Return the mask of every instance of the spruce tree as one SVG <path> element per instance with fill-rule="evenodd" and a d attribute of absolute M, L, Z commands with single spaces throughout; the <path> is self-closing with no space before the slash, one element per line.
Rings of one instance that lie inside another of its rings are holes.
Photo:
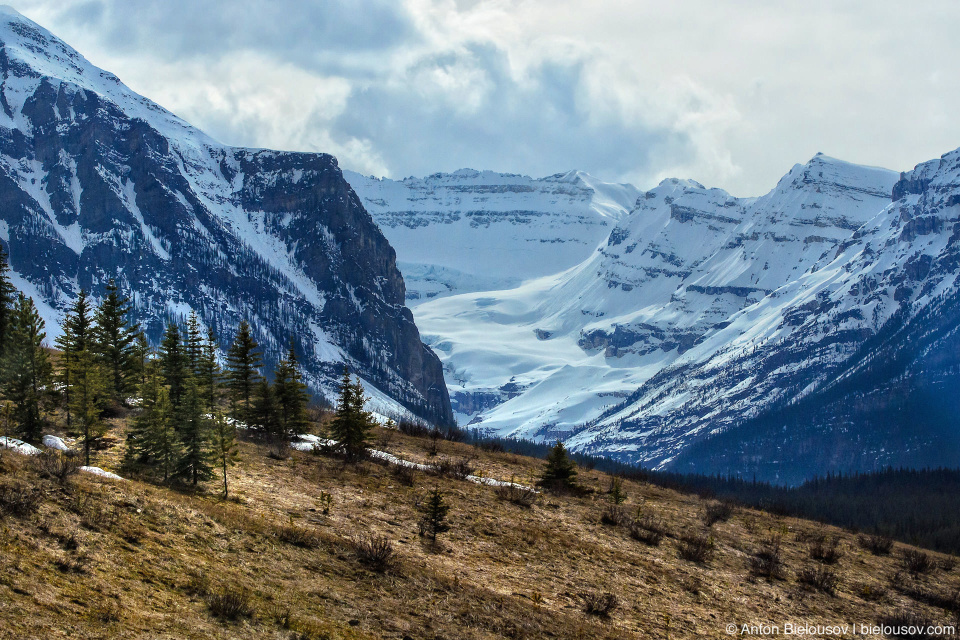
<path fill-rule="evenodd" d="M 179 327 L 171 321 L 166 328 L 161 344 L 159 360 L 164 383 L 168 386 L 171 406 L 175 410 L 179 409 L 183 398 L 184 388 L 187 380 L 190 376 L 187 359 L 182 341 Z"/>
<path fill-rule="evenodd" d="M 289 349 L 286 355 L 280 359 L 274 373 L 274 384 L 276 404 L 281 437 L 289 439 L 298 434 L 305 432 L 308 424 L 306 409 L 309 397 L 299 369 L 293 342 L 291 338 Z"/>
<path fill-rule="evenodd" d="M 92 319 L 90 315 L 90 305 L 85 291 L 81 289 L 74 304 L 66 316 L 63 323 L 63 332 L 55 341 L 56 346 L 61 352 L 60 364 L 57 374 L 58 382 L 62 383 L 67 426 L 68 432 L 72 427 L 72 421 L 71 392 L 73 384 L 71 373 L 76 367 L 76 354 L 87 349 L 92 338 Z"/>
<path fill-rule="evenodd" d="M 128 317 L 131 309 L 129 298 L 120 297 L 115 281 L 111 279 L 106 287 L 106 294 L 95 314 L 95 327 L 93 331 L 93 340 L 98 358 L 102 363 L 106 374 L 109 394 L 115 401 L 123 402 L 134 385 L 136 369 L 135 350 L 134 344 L 139 332 L 139 325 L 131 323 Z"/>
<path fill-rule="evenodd" d="M 14 311 L 16 300 L 16 290 L 11 283 L 9 277 L 9 267 L 7 261 L 7 257 L 2 245 L 0 243 L 0 358 L 2 358 L 8 339 L 8 334 L 11 318 Z"/>
<path fill-rule="evenodd" d="M 558 441 L 551 449 L 546 459 L 546 466 L 538 484 L 554 490 L 568 490 L 576 487 L 575 479 L 577 474 L 577 466 L 570 457 L 562 442 Z"/>
<path fill-rule="evenodd" d="M 206 340 L 204 340 L 201 347 L 197 377 L 202 399 L 207 410 L 211 412 L 216 408 L 219 387 L 220 369 L 217 360 L 217 341 L 216 336 L 212 328 L 208 328 Z"/>
<path fill-rule="evenodd" d="M 228 421 L 221 412 L 216 411 L 213 415 L 211 432 L 213 456 L 222 474 L 223 484 L 223 499 L 228 498 L 228 468 L 236 463 L 239 457 L 236 435 L 236 428 L 234 424 Z"/>
<path fill-rule="evenodd" d="M 261 436 L 273 444 L 277 440 L 280 428 L 274 389 L 265 378 L 260 378 L 256 386 L 251 408 L 248 413 L 248 424 L 259 432 Z"/>
<path fill-rule="evenodd" d="M 170 479 L 177 469 L 180 460 L 183 455 L 182 446 L 174 425 L 174 417 L 167 388 L 162 384 L 157 365 L 151 363 L 141 392 L 142 402 L 142 412 L 132 421 L 131 428 L 128 432 L 125 461 L 128 467 L 146 466 L 157 469 L 162 475 L 164 481 Z"/>
<path fill-rule="evenodd" d="M 73 355 L 70 363 L 72 387 L 70 406 L 76 420 L 77 427 L 83 438 L 85 464 L 90 466 L 91 450 L 106 432 L 107 426 L 102 419 L 103 408 L 109 398 L 110 375 L 105 372 L 88 346 Z"/>
<path fill-rule="evenodd" d="M 194 376 L 198 376 L 200 372 L 201 362 L 203 355 L 203 336 L 198 318 L 195 311 L 191 311 L 188 318 L 186 333 L 185 348 L 185 353 L 189 368 Z"/>
<path fill-rule="evenodd" d="M 257 351 L 258 345 L 251 334 L 249 325 L 246 321 L 242 321 L 239 326 L 237 334 L 227 354 L 226 369 L 224 373 L 225 385 L 229 392 L 231 416 L 238 420 L 249 421 L 253 397 L 260 377 L 259 369 L 262 364 L 261 354 Z"/>
<path fill-rule="evenodd" d="M 335 416 L 329 427 L 331 439 L 336 441 L 348 460 L 356 459 L 364 456 L 369 445 L 370 431 L 373 425 L 371 414 L 364 409 L 366 400 L 363 388 L 359 381 L 353 383 L 348 368 L 345 367 L 341 383 L 341 391 L 337 403 Z"/>
<path fill-rule="evenodd" d="M 137 334 L 135 342 L 132 346 L 133 352 L 134 372 L 137 384 L 141 391 L 147 380 L 148 364 L 152 354 L 146 335 L 142 331 Z"/>
<path fill-rule="evenodd" d="M 4 396 L 13 403 L 13 418 L 23 439 L 32 442 L 40 442 L 43 423 L 41 405 L 51 379 L 51 367 L 43 343 L 45 337 L 44 322 L 38 313 L 32 300 L 20 293 L 10 318 L 5 351 L 0 370 Z"/>
<path fill-rule="evenodd" d="M 175 413 L 179 428 L 179 434 L 183 452 L 178 464 L 177 475 L 196 485 L 200 481 L 209 479 L 212 475 L 210 432 L 210 420 L 204 413 L 196 381 L 193 377 L 188 377 L 184 386 L 182 404 Z"/>
<path fill-rule="evenodd" d="M 436 542 L 437 535 L 450 530 L 450 526 L 447 522 L 447 518 L 450 507 L 445 502 L 443 493 L 439 488 L 435 488 L 431 493 L 427 500 L 421 508 L 422 513 L 422 517 L 418 524 L 420 536 L 429 536 L 432 542 Z"/>

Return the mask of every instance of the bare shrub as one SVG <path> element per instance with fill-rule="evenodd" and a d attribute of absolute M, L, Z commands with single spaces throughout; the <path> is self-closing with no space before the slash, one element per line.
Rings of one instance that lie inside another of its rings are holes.
<path fill-rule="evenodd" d="M 784 569 L 784 565 L 781 548 L 782 544 L 782 536 L 779 532 L 766 539 L 761 547 L 750 559 L 750 571 L 754 576 L 778 579 L 783 577 Z"/>
<path fill-rule="evenodd" d="M 0 485 L 0 515 L 9 515 L 17 517 L 27 516 L 37 511 L 43 498 L 42 490 L 23 482 L 14 482 L 14 483 Z"/>
<path fill-rule="evenodd" d="M 882 601 L 886 598 L 887 590 L 881 586 L 863 583 L 855 586 L 854 591 L 858 597 L 869 602 L 878 602 Z"/>
<path fill-rule="evenodd" d="M 712 536 L 702 533 L 688 533 L 681 536 L 678 542 L 678 551 L 679 555 L 682 559 L 701 564 L 708 562 L 713 556 L 715 549 L 715 542 Z"/>
<path fill-rule="evenodd" d="M 839 583 L 839 577 L 836 572 L 825 566 L 817 566 L 813 567 L 808 567 L 800 571 L 797 576 L 798 581 L 819 591 L 830 595 L 834 594 Z"/>
<path fill-rule="evenodd" d="M 726 501 L 713 501 L 705 505 L 702 516 L 705 526 L 710 527 L 719 522 L 725 522 L 731 518 L 735 511 L 734 505 Z"/>
<path fill-rule="evenodd" d="M 641 542 L 649 546 L 659 546 L 667 532 L 666 526 L 660 518 L 650 515 L 646 515 L 633 521 L 629 526 L 629 533 L 632 538 Z"/>
<path fill-rule="evenodd" d="M 472 475 L 475 470 L 470 460 L 465 458 L 461 458 L 457 460 L 452 460 L 448 458 L 440 458 L 435 465 L 435 470 L 436 474 L 442 477 L 447 477 L 459 480 L 465 480 L 468 476 Z"/>
<path fill-rule="evenodd" d="M 900 609 L 892 613 L 888 613 L 880 616 L 877 621 L 880 626 L 885 627 L 889 627 L 895 630 L 908 630 L 913 629 L 915 633 L 895 633 L 891 637 L 900 638 L 929 638 L 934 637 L 927 633 L 927 629 L 934 625 L 931 620 L 915 612 L 904 609 Z"/>
<path fill-rule="evenodd" d="M 622 508 L 617 505 L 609 505 L 601 512 L 600 521 L 603 524 L 613 526 L 619 526 L 627 521 L 627 517 Z"/>
<path fill-rule="evenodd" d="M 916 575 L 929 573 L 936 568 L 936 561 L 927 553 L 914 549 L 905 549 L 901 552 L 900 561 L 901 566 L 912 574 Z"/>
<path fill-rule="evenodd" d="M 183 587 L 185 593 L 192 596 L 206 596 L 211 592 L 211 588 L 209 577 L 204 573 L 196 571 L 190 571 L 187 577 L 187 581 Z"/>
<path fill-rule="evenodd" d="M 943 571 L 948 573 L 952 571 L 956 568 L 957 564 L 957 558 L 953 556 L 945 556 L 938 561 L 938 568 Z"/>
<path fill-rule="evenodd" d="M 321 541 L 319 536 L 314 530 L 292 524 L 278 526 L 276 530 L 277 537 L 283 542 L 295 546 L 303 548 L 312 549 L 318 547 Z"/>
<path fill-rule="evenodd" d="M 86 572 L 86 567 L 89 561 L 89 556 L 84 553 L 69 555 L 62 555 L 55 559 L 54 564 L 60 572 L 67 573 L 81 574 Z"/>
<path fill-rule="evenodd" d="M 607 592 L 585 592 L 579 595 L 583 603 L 583 609 L 586 614 L 605 618 L 609 618 L 611 613 L 619 607 L 619 600 L 614 594 Z"/>
<path fill-rule="evenodd" d="M 523 507 L 530 508 L 537 501 L 538 494 L 533 488 L 515 484 L 511 478 L 511 483 L 497 486 L 494 491 L 496 496 L 500 499 Z"/>
<path fill-rule="evenodd" d="M 369 536 L 353 538 L 352 547 L 357 558 L 361 563 L 375 571 L 381 572 L 387 570 L 391 565 L 394 555 L 394 548 L 392 543 L 386 536 L 370 535 Z"/>
<path fill-rule="evenodd" d="M 813 559 L 825 564 L 835 564 L 843 556 L 843 552 L 840 546 L 840 538 L 837 536 L 828 536 L 822 533 L 813 537 L 808 546 L 809 555 Z"/>
<path fill-rule="evenodd" d="M 41 476 L 47 477 L 57 480 L 61 485 L 65 483 L 67 479 L 77 473 L 81 465 L 78 457 L 72 454 L 52 449 L 48 449 L 33 458 L 36 467 Z"/>
<path fill-rule="evenodd" d="M 894 546 L 894 541 L 886 536 L 871 534 L 867 535 L 861 533 L 857 538 L 858 544 L 863 548 L 867 550 L 874 555 L 880 556 L 889 554 Z"/>
<path fill-rule="evenodd" d="M 242 617 L 252 617 L 255 612 L 249 591 L 245 588 L 231 585 L 222 587 L 220 591 L 208 595 L 206 599 L 209 609 L 214 616 L 227 620 L 236 620 Z"/>
<path fill-rule="evenodd" d="M 422 423 L 407 419 L 401 419 L 397 425 L 397 430 L 402 433 L 409 436 L 421 438 L 426 438 L 430 436 L 432 431 L 429 427 Z"/>
<path fill-rule="evenodd" d="M 413 468 L 400 464 L 393 466 L 392 471 L 393 477 L 404 486 L 414 486 L 416 482 L 416 473 Z"/>

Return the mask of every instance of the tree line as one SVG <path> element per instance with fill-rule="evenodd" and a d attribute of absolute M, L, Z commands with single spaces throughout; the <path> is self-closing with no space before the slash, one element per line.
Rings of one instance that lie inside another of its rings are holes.
<path fill-rule="evenodd" d="M 95 308 L 83 289 L 65 316 L 55 353 L 46 348 L 45 324 L 32 299 L 12 287 L 5 253 L 0 245 L 0 397 L 3 434 L 39 444 L 54 412 L 62 411 L 68 433 L 78 435 L 86 465 L 109 429 L 106 416 L 124 407 L 139 406 L 139 413 L 129 422 L 124 459 L 125 468 L 169 481 L 197 483 L 222 474 L 224 495 L 228 492 L 227 469 L 236 461 L 237 426 L 278 448 L 285 447 L 293 436 L 306 431 L 308 396 L 292 341 L 272 373 L 272 383 L 262 374 L 263 356 L 247 322 L 241 322 L 221 367 L 217 337 L 211 328 L 203 329 L 196 313 L 191 313 L 184 326 L 170 320 L 157 350 L 152 348 L 138 324 L 132 321 L 130 299 L 122 296 L 113 280 L 106 285 L 102 300 Z M 362 410 L 362 388 L 350 392 L 359 396 Z"/>

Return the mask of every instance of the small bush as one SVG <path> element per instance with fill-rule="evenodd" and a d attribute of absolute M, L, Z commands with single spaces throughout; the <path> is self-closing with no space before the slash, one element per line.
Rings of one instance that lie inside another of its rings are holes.
<path fill-rule="evenodd" d="M 9 515 L 17 517 L 27 516 L 37 511 L 43 498 L 42 490 L 22 482 L 0 485 L 0 515 Z"/>
<path fill-rule="evenodd" d="M 811 539 L 808 548 L 809 554 L 811 558 L 825 564 L 835 564 L 843 556 L 843 552 L 840 547 L 840 538 L 837 536 L 827 536 L 824 534 L 818 534 Z"/>
<path fill-rule="evenodd" d="M 48 449 L 33 458 L 34 462 L 40 475 L 57 480 L 60 484 L 64 484 L 68 478 L 72 476 L 78 472 L 81 465 L 78 457 L 68 453 L 51 449 Z"/>
<path fill-rule="evenodd" d="M 858 544 L 863 548 L 867 550 L 874 555 L 880 556 L 889 554 L 894 546 L 894 541 L 887 537 L 880 535 L 866 535 L 862 534 L 857 537 Z"/>
<path fill-rule="evenodd" d="M 703 533 L 689 533 L 680 537 L 678 544 L 678 551 L 679 555 L 682 559 L 701 564 L 708 562 L 712 557 L 715 550 L 715 543 L 713 537 Z"/>
<path fill-rule="evenodd" d="M 86 572 L 86 567 L 89 561 L 89 557 L 85 554 L 81 554 L 60 556 L 53 562 L 57 569 L 64 573 L 68 573 L 81 574 Z"/>
<path fill-rule="evenodd" d="M 510 484 L 501 485 L 496 487 L 494 492 L 499 499 L 507 501 L 522 507 L 531 508 L 537 499 L 538 494 L 534 489 L 516 484 L 511 480 Z"/>
<path fill-rule="evenodd" d="M 881 586 L 866 584 L 865 583 L 857 586 L 854 590 L 857 596 L 866 601 L 871 602 L 879 602 L 885 599 L 887 591 Z"/>
<path fill-rule="evenodd" d="M 397 425 L 397 430 L 406 435 L 421 438 L 426 438 L 430 436 L 432 431 L 429 427 L 422 423 L 413 421 L 408 419 L 401 419 Z"/>
<path fill-rule="evenodd" d="M 629 533 L 632 538 L 641 542 L 649 546 L 659 546 L 666 534 L 666 527 L 662 520 L 654 516 L 647 515 L 632 522 L 629 526 Z"/>
<path fill-rule="evenodd" d="M 361 563 L 375 571 L 381 572 L 387 570 L 391 565 L 394 555 L 394 548 L 392 542 L 385 536 L 372 535 L 368 536 L 355 538 L 352 542 L 353 549 L 357 558 Z"/>
<path fill-rule="evenodd" d="M 782 544 L 782 536 L 778 533 L 767 539 L 759 550 L 750 558 L 750 571 L 754 576 L 778 579 L 783 577 L 784 569 L 784 565 L 781 548 Z"/>
<path fill-rule="evenodd" d="M 943 571 L 948 573 L 952 571 L 956 568 L 957 564 L 957 558 L 953 556 L 945 556 L 938 561 L 938 568 Z"/>
<path fill-rule="evenodd" d="M 895 633 L 891 637 L 900 638 L 928 638 L 933 637 L 926 633 L 926 629 L 935 625 L 931 620 L 915 612 L 901 609 L 889 614 L 881 615 L 877 621 L 880 626 L 896 629 L 908 630 L 912 627 L 917 632 L 912 634 L 901 634 Z"/>
<path fill-rule="evenodd" d="M 436 474 L 442 477 L 447 477 L 459 480 L 465 480 L 468 476 L 472 475 L 475 470 L 470 460 L 463 458 L 457 460 L 453 460 L 446 458 L 441 458 L 435 465 L 435 470 Z"/>
<path fill-rule="evenodd" d="M 317 548 L 320 544 L 320 538 L 317 533 L 307 528 L 292 524 L 277 527 L 277 536 L 281 541 L 294 546 L 310 549 Z"/>
<path fill-rule="evenodd" d="M 395 479 L 403 485 L 413 487 L 416 482 L 416 472 L 413 468 L 403 465 L 394 465 L 392 469 L 392 474 Z"/>
<path fill-rule="evenodd" d="M 255 612 L 249 592 L 245 587 L 224 586 L 220 591 L 207 596 L 207 603 L 212 615 L 225 620 L 236 620 L 242 617 L 252 617 Z"/>
<path fill-rule="evenodd" d="M 929 554 L 915 549 L 904 549 L 901 554 L 900 561 L 901 566 L 912 574 L 916 575 L 928 573 L 936 568 L 936 562 Z"/>
<path fill-rule="evenodd" d="M 705 526 L 710 527 L 719 522 L 725 522 L 733 516 L 735 509 L 731 503 L 724 501 L 714 501 L 707 504 L 704 508 L 702 518 Z"/>
<path fill-rule="evenodd" d="M 817 566 L 815 567 L 807 567 L 799 572 L 797 578 L 800 583 L 810 586 L 818 591 L 832 595 L 834 594 L 839 583 L 839 576 L 831 569 L 825 566 Z"/>
<path fill-rule="evenodd" d="M 616 505 L 610 505 L 603 510 L 600 517 L 600 522 L 605 525 L 618 526 L 626 522 L 627 517 L 622 508 Z"/>
<path fill-rule="evenodd" d="M 619 600 L 615 595 L 607 592 L 585 592 L 580 595 L 583 605 L 583 609 L 585 613 L 605 618 L 609 618 L 610 614 L 619 607 Z"/>

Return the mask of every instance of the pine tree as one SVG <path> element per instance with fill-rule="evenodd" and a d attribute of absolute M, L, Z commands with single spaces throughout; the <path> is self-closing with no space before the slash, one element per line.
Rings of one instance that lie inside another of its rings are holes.
<path fill-rule="evenodd" d="M 193 377 L 188 377 L 184 387 L 182 404 L 176 414 L 183 453 L 178 463 L 177 475 L 189 480 L 194 486 L 200 481 L 209 479 L 212 475 L 210 436 L 210 419 L 204 415 L 196 381 Z"/>
<path fill-rule="evenodd" d="M 139 333 L 139 325 L 131 323 L 128 318 L 131 308 L 129 298 L 121 298 L 114 280 L 111 279 L 106 287 L 106 294 L 95 314 L 96 327 L 92 330 L 95 349 L 106 373 L 109 394 L 115 401 L 123 402 L 134 386 L 136 365 L 134 343 Z"/>
<path fill-rule="evenodd" d="M 203 402 L 208 411 L 213 412 L 217 404 L 220 370 L 217 360 L 217 341 L 216 336 L 212 328 L 208 328 L 206 340 L 202 344 L 197 375 L 198 383 Z"/>
<path fill-rule="evenodd" d="M 0 372 L 5 397 L 13 403 L 13 418 L 23 438 L 31 442 L 39 442 L 43 424 L 41 404 L 51 379 L 51 367 L 43 343 L 45 338 L 44 325 L 31 299 L 20 293 L 10 318 L 5 351 Z"/>
<path fill-rule="evenodd" d="M 239 458 L 236 436 L 236 428 L 234 424 L 228 421 L 222 413 L 218 411 L 214 413 L 211 430 L 213 454 L 216 462 L 222 473 L 223 485 L 223 499 L 228 498 L 228 467 L 233 466 Z"/>
<path fill-rule="evenodd" d="M 71 373 L 75 367 L 76 354 L 87 349 L 92 337 L 92 320 L 90 314 L 90 305 L 85 291 L 81 289 L 73 306 L 66 316 L 63 323 L 63 332 L 55 341 L 56 346 L 61 352 L 61 360 L 57 375 L 58 382 L 62 383 L 67 426 L 68 431 L 72 428 L 71 392 L 73 384 Z"/>
<path fill-rule="evenodd" d="M 248 413 L 248 423 L 254 428 L 268 441 L 274 442 L 280 429 L 274 389 L 266 379 L 260 378 L 256 386 L 251 408 Z"/>
<path fill-rule="evenodd" d="M 146 381 L 141 390 L 142 404 L 142 412 L 132 421 L 131 428 L 128 432 L 125 460 L 126 466 L 133 468 L 141 465 L 159 469 L 165 482 L 173 475 L 183 454 L 179 437 L 174 426 L 174 419 L 167 388 L 162 384 L 157 365 L 151 362 L 146 375 Z"/>
<path fill-rule="evenodd" d="M 297 434 L 304 433 L 308 424 L 306 409 L 309 397 L 300 373 L 292 338 L 289 349 L 285 357 L 280 359 L 274 373 L 274 385 L 278 419 L 280 430 L 279 436 L 289 440 Z"/>
<path fill-rule="evenodd" d="M 164 383 L 169 387 L 170 403 L 174 410 L 179 409 L 183 398 L 184 388 L 187 380 L 190 376 L 179 327 L 172 322 L 167 325 L 161 344 L 159 360 Z"/>
<path fill-rule="evenodd" d="M 146 383 L 148 366 L 152 353 L 146 335 L 142 332 L 138 332 L 136 339 L 132 347 L 133 351 L 134 373 L 137 381 L 137 385 L 141 390 Z"/>
<path fill-rule="evenodd" d="M 106 434 L 107 426 L 102 419 L 103 408 L 109 396 L 109 377 L 100 366 L 89 346 L 73 354 L 70 362 L 72 387 L 70 406 L 83 439 L 85 465 L 90 465 L 92 447 Z"/>
<path fill-rule="evenodd" d="M 200 372 L 201 362 L 203 355 L 203 336 L 198 318 L 195 311 L 191 311 L 188 318 L 185 345 L 185 353 L 188 364 L 188 367 L 194 376 L 198 376 Z"/>
<path fill-rule="evenodd" d="M 558 440 L 554 447 L 550 451 L 546 459 L 546 466 L 538 484 L 556 490 L 573 489 L 576 485 L 575 480 L 577 473 L 576 464 L 571 460 L 563 443 Z"/>
<path fill-rule="evenodd" d="M 241 321 L 235 340 L 228 351 L 226 367 L 224 374 L 226 386 L 229 391 L 231 416 L 238 420 L 249 421 L 253 395 L 260 377 L 259 368 L 262 364 L 261 354 L 257 351 L 258 343 L 253 339 L 249 325 L 246 321 Z"/>
<path fill-rule="evenodd" d="M 363 388 L 359 381 L 353 383 L 348 369 L 345 366 L 341 384 L 341 391 L 337 404 L 335 416 L 330 425 L 330 437 L 338 443 L 348 460 L 353 460 L 364 456 L 369 444 L 370 431 L 373 425 L 371 414 L 364 409 L 366 400 Z"/>
<path fill-rule="evenodd" d="M 437 535 L 450 530 L 450 526 L 447 522 L 447 518 L 450 507 L 445 502 L 443 493 L 439 488 L 435 488 L 421 509 L 423 515 L 419 523 L 419 532 L 421 536 L 429 536 L 432 542 L 436 542 Z"/>
<path fill-rule="evenodd" d="M 11 318 L 14 311 L 16 299 L 16 290 L 11 283 L 9 277 L 9 269 L 6 254 L 1 243 L 0 245 L 0 358 L 2 358 L 8 339 L 8 334 Z"/>

